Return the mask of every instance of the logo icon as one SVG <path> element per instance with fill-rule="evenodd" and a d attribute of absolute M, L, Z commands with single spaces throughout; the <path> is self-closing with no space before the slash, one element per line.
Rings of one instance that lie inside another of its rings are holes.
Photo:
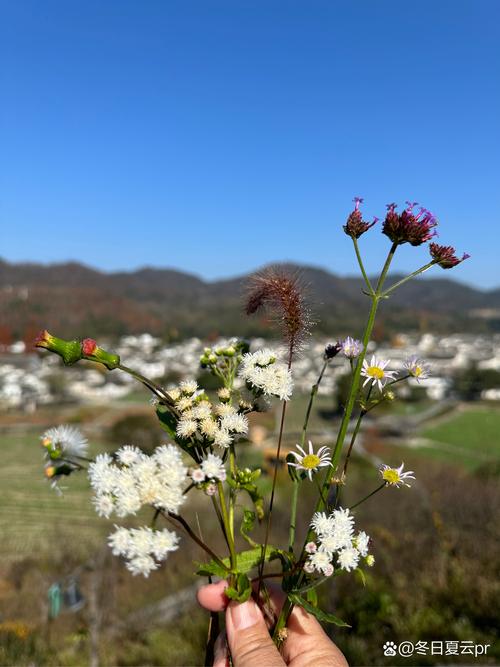
<path fill-rule="evenodd" d="M 388 641 L 384 643 L 383 648 L 384 655 L 387 656 L 391 657 L 396 656 L 396 652 L 397 646 L 393 641 Z"/>

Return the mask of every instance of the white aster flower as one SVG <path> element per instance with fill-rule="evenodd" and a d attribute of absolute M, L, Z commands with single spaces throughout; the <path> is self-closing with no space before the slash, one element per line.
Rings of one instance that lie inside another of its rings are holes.
<path fill-rule="evenodd" d="M 246 434 L 248 431 L 248 420 L 245 416 L 240 414 L 235 413 L 233 414 L 227 414 L 221 418 L 220 423 L 221 428 L 230 432 L 234 432 L 240 434 Z"/>
<path fill-rule="evenodd" d="M 116 455 L 117 459 L 125 466 L 129 466 L 137 461 L 144 456 L 142 451 L 138 447 L 126 445 L 117 450 Z"/>
<path fill-rule="evenodd" d="M 166 510 L 168 512 L 178 513 L 179 509 L 184 502 L 186 498 L 181 487 L 179 486 L 161 486 L 158 490 L 153 503 L 153 506 L 157 508 Z"/>
<path fill-rule="evenodd" d="M 140 556 L 134 557 L 129 561 L 126 564 L 127 569 L 135 576 L 141 574 L 147 578 L 150 572 L 158 568 L 158 565 L 152 557 L 148 555 L 142 555 Z"/>
<path fill-rule="evenodd" d="M 163 530 L 154 532 L 153 537 L 153 542 L 152 553 L 157 560 L 164 560 L 169 552 L 177 550 L 178 548 L 179 537 L 175 532 L 164 529 Z"/>
<path fill-rule="evenodd" d="M 414 378 L 419 382 L 420 380 L 427 379 L 430 374 L 430 367 L 427 363 L 420 359 L 416 356 L 411 356 L 404 362 L 403 367 L 407 370 L 408 374 Z"/>
<path fill-rule="evenodd" d="M 399 487 L 399 486 L 404 485 L 408 487 L 412 486 L 405 481 L 411 479 L 415 479 L 413 471 L 409 471 L 403 472 L 404 464 L 403 462 L 399 468 L 392 468 L 384 463 L 381 467 L 380 471 L 382 478 L 386 483 L 387 485 Z"/>
<path fill-rule="evenodd" d="M 311 522 L 311 526 L 314 530 L 318 536 L 323 537 L 333 534 L 334 524 L 332 516 L 328 516 L 325 512 L 316 512 L 313 516 Z"/>
<path fill-rule="evenodd" d="M 376 384 L 381 392 L 387 382 L 394 379 L 395 371 L 385 371 L 386 367 L 390 362 L 390 360 L 382 360 L 373 355 L 369 364 L 366 359 L 363 362 L 363 367 L 360 374 L 366 378 L 363 386 L 371 382 L 374 387 Z"/>
<path fill-rule="evenodd" d="M 223 417 L 237 414 L 236 408 L 231 405 L 227 403 L 220 403 L 215 406 L 215 412 L 219 417 Z"/>
<path fill-rule="evenodd" d="M 328 447 L 324 446 L 319 449 L 317 453 L 315 453 L 311 440 L 308 441 L 309 449 L 307 453 L 298 443 L 296 446 L 300 453 L 292 451 L 291 454 L 296 458 L 296 463 L 291 462 L 287 462 L 289 466 L 297 468 L 297 470 L 304 470 L 311 481 L 313 473 L 317 473 L 320 467 L 330 466 L 331 462 L 330 451 Z"/>
<path fill-rule="evenodd" d="M 180 383 L 180 389 L 182 393 L 190 396 L 196 392 L 198 388 L 198 383 L 194 380 L 185 380 Z"/>
<path fill-rule="evenodd" d="M 62 425 L 48 429 L 41 437 L 42 445 L 54 451 L 61 451 L 64 456 L 69 457 L 73 456 L 78 457 L 86 457 L 88 448 L 88 442 L 79 429 L 68 425 Z"/>
<path fill-rule="evenodd" d="M 128 529 L 124 527 L 120 527 L 115 525 L 115 532 L 110 535 L 108 539 L 108 543 L 112 550 L 113 555 L 118 555 L 127 556 L 130 544 L 130 533 Z"/>
<path fill-rule="evenodd" d="M 256 367 L 266 367 L 276 362 L 277 358 L 275 352 L 267 348 L 251 353 L 244 354 L 240 366 L 242 373 L 246 373 Z"/>
<path fill-rule="evenodd" d="M 202 470 L 208 479 L 215 480 L 224 481 L 226 478 L 226 472 L 222 458 L 216 455 L 209 453 L 206 458 L 202 461 L 201 466 Z"/>
<path fill-rule="evenodd" d="M 338 555 L 338 562 L 340 567 L 346 571 L 350 571 L 356 568 L 358 564 L 360 555 L 358 550 L 353 547 L 346 547 L 341 550 Z"/>
<path fill-rule="evenodd" d="M 196 432 L 198 425 L 196 421 L 192 419 L 186 419 L 182 418 L 178 423 L 176 428 L 176 432 L 178 436 L 184 438 L 188 438 L 192 436 Z"/>
<path fill-rule="evenodd" d="M 205 473 L 199 468 L 195 468 L 191 473 L 191 477 L 192 481 L 196 484 L 202 483 L 205 479 Z"/>

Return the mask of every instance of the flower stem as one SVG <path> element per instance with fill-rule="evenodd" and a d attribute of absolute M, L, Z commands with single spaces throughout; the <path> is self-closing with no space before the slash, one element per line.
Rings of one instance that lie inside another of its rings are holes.
<path fill-rule="evenodd" d="M 235 570 L 237 565 L 233 531 L 230 522 L 227 508 L 223 486 L 222 482 L 219 480 L 217 484 L 224 528 L 226 533 L 230 554 L 231 569 Z"/>
<path fill-rule="evenodd" d="M 432 261 L 413 272 L 404 278 L 400 280 L 386 290 L 381 296 L 384 298 L 386 297 L 395 290 L 403 284 L 415 277 L 423 273 L 437 263 L 436 259 Z"/>
<path fill-rule="evenodd" d="M 363 262 L 361 256 L 357 239 L 353 236 L 352 238 L 355 250 L 356 255 L 361 272 L 370 295 L 373 296 L 375 293 L 372 286 L 370 281 L 366 273 Z"/>
<path fill-rule="evenodd" d="M 383 482 L 382 484 L 373 491 L 359 501 L 353 505 L 349 507 L 349 511 L 357 507 L 375 494 L 379 491 L 386 486 L 386 482 Z"/>
<path fill-rule="evenodd" d="M 188 535 L 220 566 L 227 570 L 228 570 L 227 565 L 225 565 L 221 558 L 216 554 L 197 536 L 183 517 L 174 513 L 170 512 L 166 513 L 162 511 L 161 513 L 165 518 L 169 518 L 174 520 L 180 523 Z"/>
<path fill-rule="evenodd" d="M 312 386 L 301 435 L 300 445 L 304 447 L 308 426 L 313 404 L 318 392 L 319 387 L 326 369 L 329 363 L 329 359 L 326 359 L 322 367 L 316 383 Z M 289 551 L 293 553 L 293 548 L 295 539 L 296 521 L 298 494 L 300 483 L 300 479 L 294 477 L 292 489 L 291 508 L 291 513 L 289 533 Z"/>
<path fill-rule="evenodd" d="M 372 302 L 363 338 L 363 348 L 358 358 L 354 371 L 351 385 L 349 398 L 345 409 L 335 446 L 332 459 L 332 466 L 334 470 L 337 468 L 348 427 L 356 399 L 358 391 L 362 366 L 367 350 L 374 324 L 382 289 L 391 263 L 398 245 L 394 242 L 389 252 L 383 268 L 378 280 L 375 292 L 372 296 Z M 329 486 L 329 475 L 328 472 L 325 481 L 324 486 Z"/>

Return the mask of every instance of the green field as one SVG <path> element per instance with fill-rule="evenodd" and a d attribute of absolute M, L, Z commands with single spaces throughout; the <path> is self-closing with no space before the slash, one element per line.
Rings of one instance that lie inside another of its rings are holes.
<path fill-rule="evenodd" d="M 472 408 L 465 408 L 453 413 L 449 417 L 423 429 L 420 435 L 429 442 L 430 446 L 425 448 L 425 452 L 432 456 L 450 460 L 450 453 L 455 461 L 462 462 L 468 467 L 477 467 L 490 461 L 500 461 L 500 408 L 481 406 Z"/>
<path fill-rule="evenodd" d="M 0 487 L 2 491 L 2 501 L 0 515 L 0 529 L 2 536 L 0 544 L 0 554 L 3 558 L 20 557 L 36 554 L 40 556 L 47 555 L 54 549 L 60 540 L 71 541 L 77 551 L 81 549 L 84 555 L 99 542 L 109 523 L 97 517 L 90 502 L 88 483 L 85 474 L 75 474 L 62 484 L 69 488 L 62 497 L 56 493 L 44 477 L 42 450 L 39 444 L 39 431 L 32 430 L 17 434 L 1 435 L 0 440 L 3 453 L 3 465 L 0 469 Z M 98 447 L 92 449 L 97 452 Z"/>

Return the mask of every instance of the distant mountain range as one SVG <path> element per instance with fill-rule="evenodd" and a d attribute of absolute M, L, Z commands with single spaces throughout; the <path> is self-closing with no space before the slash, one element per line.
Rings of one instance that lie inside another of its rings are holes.
<path fill-rule="evenodd" d="M 39 329 L 46 328 L 62 337 L 118 335 L 148 331 L 171 339 L 193 335 L 212 337 L 219 335 L 269 335 L 269 324 L 264 316 L 247 318 L 242 311 L 247 276 L 209 282 L 184 272 L 167 269 L 145 268 L 131 272 L 104 273 L 75 262 L 45 266 L 33 263 L 15 264 L 0 260 L 0 343 L 21 338 L 29 341 Z M 408 283 L 381 304 L 379 324 L 375 334 L 379 339 L 400 330 L 417 330 L 443 333 L 455 331 L 491 332 L 500 330 L 500 289 L 484 291 L 467 286 L 446 277 L 419 279 Z M 358 278 L 342 278 L 323 269 L 287 264 L 286 269 L 299 272 L 305 285 L 318 331 L 335 337 L 351 333 L 358 336 L 365 319 L 368 299 L 362 292 L 362 281 Z M 392 282 L 402 277 L 393 276 Z"/>

